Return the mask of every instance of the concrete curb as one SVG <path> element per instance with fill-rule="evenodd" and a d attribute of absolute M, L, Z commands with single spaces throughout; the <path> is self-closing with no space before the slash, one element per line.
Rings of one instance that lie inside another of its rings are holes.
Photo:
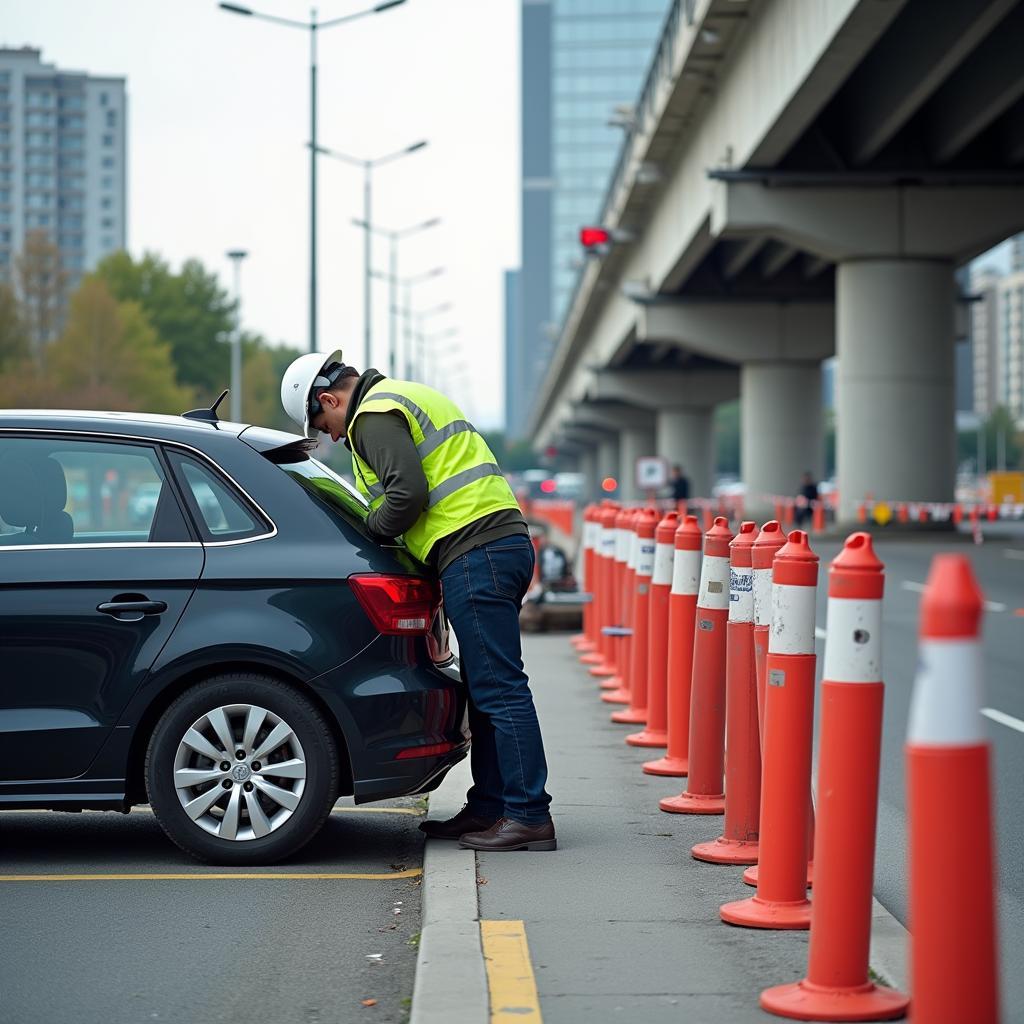
<path fill-rule="evenodd" d="M 909 974 L 908 967 L 909 931 L 874 897 L 873 903 L 871 939 L 869 961 L 871 968 L 882 982 L 905 993 L 909 993 Z"/>
<path fill-rule="evenodd" d="M 487 979 L 480 937 L 476 858 L 473 851 L 460 849 L 455 842 L 428 839 L 425 848 L 422 890 L 422 926 L 414 986 L 410 1024 L 477 1024 L 490 1018 Z M 468 757 L 450 771 L 442 787 L 430 795 L 428 819 L 449 819 L 460 809 L 471 780 Z"/>

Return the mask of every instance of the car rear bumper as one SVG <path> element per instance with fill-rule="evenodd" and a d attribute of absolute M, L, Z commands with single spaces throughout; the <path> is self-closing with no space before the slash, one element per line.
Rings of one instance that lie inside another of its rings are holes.
<path fill-rule="evenodd" d="M 465 757 L 470 746 L 466 689 L 455 666 L 437 666 L 424 657 L 422 642 L 414 647 L 383 637 L 352 662 L 314 681 L 313 685 L 335 711 L 347 745 L 351 769 L 352 792 L 357 803 L 425 792 L 435 788 L 450 768 Z"/>

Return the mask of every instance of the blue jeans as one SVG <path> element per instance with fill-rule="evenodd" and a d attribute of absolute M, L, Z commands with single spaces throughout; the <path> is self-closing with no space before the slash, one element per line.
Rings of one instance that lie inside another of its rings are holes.
<path fill-rule="evenodd" d="M 545 790 L 547 768 L 537 714 L 522 661 L 519 613 L 523 597 L 530 586 L 534 567 L 534 550 L 528 537 L 512 535 L 471 550 L 451 563 L 442 574 L 445 609 L 459 643 L 461 670 L 469 692 L 469 721 L 472 734 L 471 766 L 474 783 L 467 796 L 470 812 L 481 817 L 497 819 L 502 816 L 533 825 L 548 822 L 550 797 Z"/>

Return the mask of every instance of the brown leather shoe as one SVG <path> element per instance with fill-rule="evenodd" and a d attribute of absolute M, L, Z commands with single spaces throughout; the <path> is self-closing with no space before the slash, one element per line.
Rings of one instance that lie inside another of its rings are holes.
<path fill-rule="evenodd" d="M 549 821 L 541 825 L 533 826 L 508 818 L 501 818 L 486 830 L 464 834 L 460 839 L 460 847 L 474 850 L 490 852 L 525 851 L 552 851 L 558 849 L 553 822 Z"/>
<path fill-rule="evenodd" d="M 419 824 L 419 829 L 431 838 L 456 840 L 468 832 L 477 832 L 489 829 L 495 824 L 495 819 L 484 818 L 471 814 L 467 804 L 453 818 L 444 821 L 436 820 L 427 820 Z"/>

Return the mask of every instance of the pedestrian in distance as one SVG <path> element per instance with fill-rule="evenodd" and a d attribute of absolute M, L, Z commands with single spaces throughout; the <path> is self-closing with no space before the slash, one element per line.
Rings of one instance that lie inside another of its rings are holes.
<path fill-rule="evenodd" d="M 688 478 L 684 473 L 681 466 L 677 464 L 672 466 L 669 484 L 671 492 L 671 497 L 677 502 L 684 502 L 689 500 L 690 496 L 690 482 Z"/>
<path fill-rule="evenodd" d="M 811 520 L 813 514 L 812 503 L 818 501 L 819 497 L 818 488 L 813 475 L 810 471 L 805 471 L 802 476 L 800 489 L 798 497 L 805 500 L 798 503 L 795 509 L 795 519 L 797 527 Z"/>
<path fill-rule="evenodd" d="M 341 350 L 303 355 L 291 363 L 282 380 L 282 405 L 308 438 L 323 433 L 350 449 L 356 486 L 371 505 L 366 527 L 377 540 L 401 538 L 412 555 L 436 572 L 442 582 L 446 613 L 459 642 L 460 666 L 468 690 L 473 784 L 464 807 L 452 820 L 423 822 L 419 828 L 432 838 L 458 840 L 462 846 L 485 851 L 555 850 L 556 840 L 546 789 L 547 768 L 538 718 L 522 661 L 519 611 L 534 574 L 534 550 L 519 506 L 489 447 L 455 403 L 438 391 L 418 383 L 387 378 L 373 368 L 361 372 L 344 362 Z"/>

